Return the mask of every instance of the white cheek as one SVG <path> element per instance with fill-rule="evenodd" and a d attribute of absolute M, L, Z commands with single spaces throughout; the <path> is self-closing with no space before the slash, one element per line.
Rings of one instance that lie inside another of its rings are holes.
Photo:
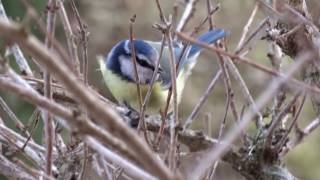
<path fill-rule="evenodd" d="M 134 81 L 136 79 L 134 66 L 131 59 L 127 59 L 127 58 L 123 56 L 119 56 L 120 60 L 121 70 L 122 74 L 128 77 Z M 138 74 L 140 81 L 141 84 L 146 84 L 146 83 L 151 81 L 153 73 L 154 72 L 150 69 L 142 66 L 137 63 L 137 68 Z"/>
<path fill-rule="evenodd" d="M 122 74 L 123 74 L 129 77 L 133 80 L 135 79 L 133 75 L 135 74 L 133 74 L 134 72 L 133 65 L 131 61 L 132 60 L 130 60 L 123 56 L 118 57 L 120 58 L 120 67 Z"/>

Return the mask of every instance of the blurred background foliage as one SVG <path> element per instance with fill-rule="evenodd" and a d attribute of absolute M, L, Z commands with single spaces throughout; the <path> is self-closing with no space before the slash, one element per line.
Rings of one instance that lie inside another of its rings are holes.
<path fill-rule="evenodd" d="M 87 25 L 90 33 L 89 38 L 90 84 L 102 94 L 112 99 L 112 97 L 104 85 L 101 75 L 98 70 L 97 62 L 95 58 L 97 54 L 106 54 L 114 44 L 123 39 L 129 38 L 129 20 L 135 13 L 137 16 L 134 31 L 135 37 L 152 40 L 160 40 L 161 34 L 151 26 L 155 23 L 159 21 L 159 14 L 154 1 L 149 0 L 82 0 L 76 2 L 79 7 L 80 13 Z M 199 59 L 191 77 L 188 81 L 184 93 L 184 97 L 180 105 L 179 116 L 183 121 L 189 115 L 193 107 L 203 93 L 212 77 L 216 72 L 219 67 L 216 56 L 212 53 L 204 52 Z M 319 148 L 320 150 L 320 134 L 318 129 L 314 134 L 307 138 L 305 142 L 289 153 L 285 161 L 290 171 L 300 179 L 318 180 L 320 177 Z M 251 12 L 254 5 L 254 0 L 244 0 L 240 1 L 230 0 L 220 0 L 221 9 L 214 16 L 214 22 L 216 26 L 229 30 L 230 34 L 227 39 L 228 49 L 233 51 L 239 40 L 244 26 Z M 224 115 L 225 109 L 226 96 L 223 82 L 220 80 L 206 104 L 197 118 L 197 123 L 194 124 L 194 129 L 204 129 L 203 120 L 208 114 L 211 118 L 213 133 L 213 137 L 217 136 L 220 122 Z M 238 64 L 239 69 L 255 99 L 268 85 L 271 81 L 271 77 L 260 71 L 242 64 Z M 34 106 L 20 100 L 12 94 L 5 92 L 0 92 L 1 97 L 3 97 L 12 109 L 25 124 L 31 123 L 28 120 L 34 110 Z M 258 36 L 250 45 L 251 50 L 248 56 L 259 63 L 270 66 L 267 56 L 267 42 L 259 39 L 264 35 L 263 30 Z M 12 20 L 21 21 L 25 16 L 25 8 L 19 0 L 2 0 L 7 13 Z M 194 26 L 198 24 L 207 14 L 206 4 L 205 0 L 200 0 L 196 7 L 196 13 L 187 26 L 186 31 L 192 31 Z M 308 100 L 300 117 L 299 125 L 303 126 L 316 116 L 309 101 Z M 230 167 L 221 163 L 217 176 L 222 178 L 216 179 L 238 179 L 239 175 L 233 173 Z M 315 24 L 320 25 L 320 2 L 317 0 L 310 0 L 306 2 L 315 18 Z M 30 0 L 29 2 L 34 6 L 40 16 L 44 19 L 46 3 L 46 0 Z M 240 112 L 244 103 L 244 100 L 236 82 L 232 78 L 237 105 L 237 110 Z M 162 7 L 166 16 L 173 12 L 173 8 L 176 2 L 172 0 L 161 0 Z M 40 144 L 42 140 L 42 122 L 40 121 L 34 137 Z M 266 15 L 260 11 L 259 12 L 250 30 L 252 31 Z M 65 45 L 65 35 L 63 35 L 60 23 L 57 24 L 57 38 Z M 65 0 L 66 7 L 73 25 L 76 33 L 75 20 L 71 13 L 69 0 Z M 43 36 L 34 25 L 31 25 L 29 30 L 43 40 Z M 233 117 L 229 111 L 227 120 L 229 125 L 233 124 Z M 291 63 L 290 58 L 285 58 L 284 66 Z M 179 6 L 178 15 L 181 15 L 184 6 Z M 0 51 L 4 53 L 5 49 L 2 43 Z M 10 61 L 10 64 L 15 67 L 14 61 Z M 201 30 L 205 32 L 208 28 L 206 27 Z M 4 119 L 8 119 L 8 117 L 0 116 Z M 14 128 L 12 124 L 10 126 Z"/>

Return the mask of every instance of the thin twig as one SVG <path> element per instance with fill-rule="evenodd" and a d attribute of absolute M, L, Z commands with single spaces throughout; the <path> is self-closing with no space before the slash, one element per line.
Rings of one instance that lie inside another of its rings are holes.
<path fill-rule="evenodd" d="M 23 137 L 17 133 L 7 127 L 2 124 L 0 124 L 0 138 L 3 142 L 7 142 L 8 145 L 13 146 L 20 152 L 22 146 L 23 146 L 27 139 Z M 40 166 L 44 166 L 45 164 L 45 158 L 43 154 L 45 153 L 45 148 L 39 145 L 34 142 L 29 142 L 25 148 L 24 149 L 23 153 L 31 160 L 33 160 L 30 162 L 35 162 L 36 165 Z"/>
<path fill-rule="evenodd" d="M 142 104 L 142 96 L 140 86 L 140 80 L 138 72 L 136 56 L 136 53 L 134 44 L 133 29 L 133 25 L 135 22 L 136 15 L 133 15 L 131 19 L 130 20 L 130 30 L 129 34 L 130 38 L 130 44 L 132 61 L 134 65 L 135 80 L 137 85 L 137 89 L 139 105 L 139 106 L 141 110 Z"/>
<path fill-rule="evenodd" d="M 201 21 L 200 22 L 197 26 L 194 27 L 193 31 L 192 31 L 190 36 L 192 37 L 193 36 L 197 33 L 199 32 L 199 31 L 207 21 L 209 22 L 211 18 L 212 21 L 212 18 L 213 14 L 217 12 L 220 8 L 220 7 L 219 3 L 215 8 L 211 9 L 210 13 L 209 11 L 206 17 Z M 213 28 L 209 30 L 211 30 L 214 28 L 212 27 Z"/>
<path fill-rule="evenodd" d="M 170 57 L 169 59 L 171 75 L 171 84 L 173 100 L 173 119 L 171 123 L 170 122 L 171 134 L 170 141 L 169 160 L 169 165 L 170 169 L 175 170 L 176 166 L 176 160 L 175 162 L 176 156 L 176 152 L 177 140 L 176 135 L 177 137 L 176 130 L 176 124 L 177 126 L 179 122 L 178 115 L 178 105 L 177 84 L 176 80 L 177 74 L 176 61 L 173 48 L 173 42 L 171 32 L 171 24 L 167 24 L 166 38 L 168 45 Z"/>
<path fill-rule="evenodd" d="M 227 96 L 226 104 L 226 108 L 224 116 L 220 124 L 220 127 L 218 136 L 217 140 L 218 138 L 218 143 L 222 142 L 221 141 L 222 135 L 224 131 L 226 125 L 226 121 L 229 107 L 230 103 L 230 96 Z M 210 173 L 209 179 L 212 179 L 213 178 L 217 168 L 220 161 L 221 160 L 217 160 L 214 164 L 212 170 L 211 175 Z M 241 119 L 241 116 L 240 117 Z"/>
<path fill-rule="evenodd" d="M 32 140 L 32 136 L 35 130 L 39 120 L 40 112 L 40 111 L 36 109 L 30 118 L 31 119 L 35 119 L 35 121 L 34 125 L 31 130 L 30 135 L 28 136 L 26 141 L 22 147 L 21 149 L 23 152 L 25 148 L 30 140 Z"/>
<path fill-rule="evenodd" d="M 45 127 L 45 134 L 46 150 L 47 148 L 46 155 L 46 167 L 45 169 L 48 176 L 52 176 L 52 172 L 53 154 L 52 156 L 54 137 L 54 129 L 53 120 L 51 114 L 47 111 L 43 111 L 43 116 Z M 55 30 L 56 8 L 56 4 L 57 6 L 56 0 L 48 0 L 46 8 L 47 8 L 46 32 L 45 45 L 48 50 L 51 50 L 52 46 L 52 42 L 51 39 L 54 39 Z M 52 95 L 51 84 L 52 81 L 50 73 L 46 70 L 44 73 L 44 96 L 48 98 L 48 99 L 52 99 Z"/>
<path fill-rule="evenodd" d="M 146 131 L 147 127 L 144 121 L 145 116 L 145 112 L 153 89 L 153 86 L 155 82 L 159 69 L 160 63 L 162 56 L 163 51 L 165 43 L 165 37 L 163 34 L 162 38 L 160 50 L 158 59 L 157 60 L 155 66 L 155 70 L 154 70 L 152 78 L 149 86 L 145 97 L 141 108 L 140 115 L 139 124 L 140 122 L 140 121 L 144 123 L 144 127 L 145 127 L 144 131 Z M 156 142 L 160 142 L 158 141 L 160 137 L 158 137 L 156 141 Z"/>
<path fill-rule="evenodd" d="M 179 6 L 179 2 L 176 1 L 173 6 L 172 19 L 172 27 L 175 29 L 177 25 L 178 15 Z"/>
<path fill-rule="evenodd" d="M 304 16 L 299 12 L 287 4 L 284 4 L 284 8 L 290 12 L 294 17 L 291 17 L 295 19 L 291 21 L 300 21 L 298 20 L 302 21 L 300 23 L 306 24 L 310 26 L 311 28 L 312 26 L 313 32 L 317 37 L 320 37 L 320 33 L 317 26 L 310 20 Z M 305 13 L 307 13 L 306 11 Z"/>
<path fill-rule="evenodd" d="M 196 3 L 200 0 L 189 0 L 186 5 L 185 9 L 177 26 L 176 31 L 181 32 L 182 32 L 192 16 L 193 16 L 193 12 L 195 11 L 195 7 Z"/>
<path fill-rule="evenodd" d="M 78 54 L 78 47 L 76 46 L 75 37 L 74 33 L 73 33 L 71 25 L 69 20 L 63 3 L 62 0 L 57 0 L 59 8 L 59 15 L 66 35 L 67 43 L 68 48 L 71 61 L 73 65 L 72 68 L 74 73 L 75 72 L 79 72 L 76 74 L 80 74 L 80 68 Z"/>
<path fill-rule="evenodd" d="M 273 133 L 276 129 L 278 125 L 286 114 L 288 113 L 297 100 L 301 93 L 297 93 L 284 108 L 280 111 L 275 119 L 274 118 L 266 133 L 266 139 L 264 147 L 271 147 L 271 145 L 274 133 L 273 135 Z"/>
<path fill-rule="evenodd" d="M 214 25 L 212 18 L 212 16 L 211 12 L 213 8 L 212 5 L 211 0 L 207 0 L 206 2 L 207 4 L 207 8 L 209 19 L 208 17 L 209 30 L 212 30 Z"/>
<path fill-rule="evenodd" d="M 74 0 L 71 1 L 71 6 L 75 15 L 77 21 L 79 26 L 81 38 L 82 50 L 82 69 L 83 79 L 85 84 L 88 85 L 88 37 L 89 33 L 88 33 L 86 24 L 82 20 L 74 2 Z"/>
<path fill-rule="evenodd" d="M 227 56 L 231 58 L 231 60 L 243 63 L 249 65 L 270 75 L 284 78 L 285 76 L 284 74 L 273 70 L 267 67 L 254 62 L 254 60 L 252 60 L 246 57 L 242 57 L 233 53 L 228 52 L 223 50 L 222 49 L 211 46 L 208 44 L 200 42 L 197 40 L 182 33 L 176 32 L 179 37 L 180 38 L 184 40 L 200 46 L 204 48 L 214 52 L 218 52 L 222 55 Z M 295 91 L 306 90 L 307 92 L 311 92 L 320 94 L 320 89 L 316 87 L 308 85 L 309 84 L 304 83 L 293 78 L 288 78 L 288 82 L 284 83 L 289 87 L 290 87 Z"/>
<path fill-rule="evenodd" d="M 296 113 L 290 125 L 289 124 L 289 128 L 286 131 L 286 132 L 281 139 L 278 144 L 276 150 L 277 148 L 280 152 L 281 149 L 288 139 L 287 139 L 290 132 L 291 132 L 299 117 L 299 115 L 300 115 L 306 99 L 306 93 L 304 93 L 297 112 Z"/>
<path fill-rule="evenodd" d="M 86 143 L 92 147 L 95 150 L 108 159 L 118 164 L 125 169 L 127 173 L 131 175 L 133 177 L 139 179 L 156 179 L 155 177 L 151 175 L 146 172 L 120 156 L 106 148 L 101 144 L 97 141 L 91 137 L 85 137 L 85 139 Z"/>
<path fill-rule="evenodd" d="M 207 134 L 210 138 L 212 135 L 212 131 L 213 133 L 212 128 L 212 117 L 211 113 L 207 112 L 209 113 L 206 113 L 204 118 L 203 120 L 204 126 L 203 124 L 205 134 Z"/>
<path fill-rule="evenodd" d="M 139 104 L 139 111 L 141 115 L 142 107 L 142 95 L 140 85 L 141 84 L 140 79 L 138 72 L 137 63 L 137 59 L 134 42 L 133 28 L 134 22 L 135 24 L 136 15 L 133 15 L 130 19 L 130 26 L 129 30 L 130 46 L 131 56 L 131 60 L 134 66 L 134 73 L 136 85 L 137 91 L 138 100 Z M 140 117 L 139 119 L 141 120 L 138 124 L 138 131 L 139 133 L 143 124 L 144 129 L 143 127 L 144 136 L 146 140 L 147 141 L 149 145 L 149 142 L 146 130 L 146 126 L 143 120 L 145 120 L 144 119 Z"/>
<path fill-rule="evenodd" d="M 87 26 L 83 21 L 81 18 L 77 8 L 75 4 L 74 0 L 71 1 L 71 6 L 74 14 L 78 23 L 80 34 L 80 38 L 82 46 L 82 72 L 84 84 L 87 86 L 89 85 L 88 78 L 88 38 L 89 34 L 87 30 Z M 87 145 L 84 145 L 84 150 L 85 154 L 84 155 L 84 159 L 82 168 L 80 176 L 80 179 L 83 179 L 85 176 L 86 169 L 87 165 L 88 153 L 89 149 L 88 149 Z M 85 116 L 89 116 L 88 115 L 87 109 L 83 109 Z"/>
<path fill-rule="evenodd" d="M 269 18 L 264 18 L 266 19 L 262 20 L 255 30 L 253 30 L 253 31 L 246 40 L 243 40 L 243 41 L 240 46 L 240 43 L 239 46 L 235 51 L 236 54 L 239 54 L 253 38 L 257 36 L 257 35 L 263 28 L 268 22 L 269 20 Z"/>
<path fill-rule="evenodd" d="M 271 71 L 267 68 L 263 67 L 260 65 L 255 63 L 247 58 L 244 58 L 235 54 L 230 53 L 222 50 L 218 48 L 211 46 L 207 45 L 209 44 L 199 42 L 193 38 L 187 36 L 181 33 L 177 32 L 176 32 L 180 38 L 181 38 L 188 41 L 189 42 L 199 45 L 207 49 L 210 49 L 222 55 L 224 55 L 228 57 L 226 61 L 228 67 L 234 76 L 241 87 L 242 92 L 248 103 L 249 104 L 253 104 L 255 107 L 255 103 L 241 75 L 232 61 L 238 60 L 242 62 L 244 62 L 257 68 L 266 71 L 264 72 L 269 72 Z M 258 111 L 256 111 L 259 116 L 259 117 L 256 122 L 257 126 L 259 127 L 263 126 L 262 117 L 261 113 Z M 223 56 L 222 59 L 224 60 Z"/>
<path fill-rule="evenodd" d="M 253 105 L 253 108 L 257 110 L 255 110 L 258 117 L 256 120 L 256 127 L 260 128 L 264 126 L 263 119 L 261 112 L 257 109 L 255 104 L 256 104 L 249 90 L 249 89 L 241 75 L 238 69 L 230 57 L 227 57 L 226 59 L 226 63 L 228 67 L 228 68 L 233 75 L 233 76 L 240 87 L 240 89 L 245 98 L 247 105 Z"/>
<path fill-rule="evenodd" d="M 186 130 L 190 126 L 200 110 L 208 98 L 208 97 L 214 88 L 219 79 L 222 74 L 222 70 L 220 69 L 213 77 L 206 90 L 202 95 L 198 102 L 193 109 L 191 113 L 188 117 L 184 124 L 183 129 Z"/>
<path fill-rule="evenodd" d="M 221 56 L 217 51 L 217 53 L 219 60 L 220 69 L 221 69 L 223 73 L 223 77 L 226 93 L 229 98 L 230 104 L 231 109 L 234 117 L 234 120 L 237 122 L 239 119 L 239 115 L 236 108 L 235 101 L 234 91 L 233 91 L 230 78 L 229 72 L 226 65 L 226 59 L 225 61 L 223 56 Z"/>
<path fill-rule="evenodd" d="M 16 60 L 18 67 L 19 65 L 20 71 L 21 73 L 26 75 L 30 77 L 32 77 L 34 76 L 28 63 L 21 50 L 19 46 L 15 44 L 13 44 L 10 48 L 11 54 L 12 52 Z M 5 10 L 3 6 L 2 0 L 0 0 L 0 17 L 4 19 L 5 21 L 9 22 L 9 20 L 6 14 Z"/>
<path fill-rule="evenodd" d="M 236 51 L 237 52 L 241 50 L 239 49 L 242 49 L 245 39 L 249 31 L 250 27 L 251 26 L 255 16 L 256 16 L 257 10 L 258 12 L 258 7 L 259 7 L 257 2 L 255 2 L 254 7 L 248 20 L 247 21 L 246 25 L 243 28 L 242 34 L 237 46 Z"/>
<path fill-rule="evenodd" d="M 298 132 L 295 137 L 293 137 L 290 141 L 286 143 L 286 145 L 279 155 L 280 157 L 283 156 L 288 153 L 291 149 L 295 148 L 295 147 L 303 142 L 305 138 L 309 136 L 312 132 L 320 126 L 320 118 L 318 117 L 313 120 L 306 126 L 302 132 Z"/>
<path fill-rule="evenodd" d="M 167 100 L 165 109 L 163 113 L 162 114 L 162 129 L 159 130 L 156 141 L 156 146 L 160 145 L 161 138 L 163 131 L 166 115 L 167 117 L 168 109 L 170 105 L 171 96 L 173 96 L 173 118 L 170 123 L 170 137 L 169 156 L 168 154 L 169 160 L 169 168 L 174 171 L 175 171 L 176 167 L 176 151 L 177 141 L 176 126 L 178 123 L 178 117 L 177 86 L 176 82 L 177 74 L 177 70 L 176 61 L 173 48 L 172 31 L 172 17 L 168 22 L 166 19 L 163 13 L 159 0 L 155 0 L 159 11 L 161 21 L 165 26 L 164 32 L 165 38 L 167 42 L 169 51 L 169 59 L 171 78 L 171 86 L 168 92 Z"/>
<path fill-rule="evenodd" d="M 27 136 L 30 136 L 30 134 L 24 125 L 15 114 L 10 108 L 1 96 L 0 97 L 0 106 L 8 115 L 14 123 L 17 128 L 23 133 Z"/>
<path fill-rule="evenodd" d="M 163 13 L 163 11 L 160 4 L 159 0 L 156 0 L 156 4 L 159 12 L 159 15 L 161 22 L 165 23 L 166 21 L 166 19 Z"/>

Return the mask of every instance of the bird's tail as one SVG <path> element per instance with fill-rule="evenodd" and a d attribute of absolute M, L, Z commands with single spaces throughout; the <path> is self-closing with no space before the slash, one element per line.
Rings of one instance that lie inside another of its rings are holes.
<path fill-rule="evenodd" d="M 211 44 L 216 42 L 218 40 L 226 36 L 227 34 L 227 32 L 223 29 L 219 29 L 217 28 L 201 35 L 198 39 L 198 41 L 205 43 Z M 202 49 L 202 47 L 192 44 L 190 50 L 188 54 L 188 58 L 193 56 L 199 53 Z"/>

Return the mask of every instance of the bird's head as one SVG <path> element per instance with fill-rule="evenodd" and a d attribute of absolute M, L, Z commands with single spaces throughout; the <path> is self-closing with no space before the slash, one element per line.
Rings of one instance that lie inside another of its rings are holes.
<path fill-rule="evenodd" d="M 131 50 L 131 44 L 130 40 L 123 40 L 114 46 L 108 54 L 106 60 L 106 65 L 109 70 L 118 75 L 125 80 L 132 82 L 136 82 L 135 69 L 134 64 L 132 58 L 133 54 Z M 135 52 L 136 65 L 140 82 L 140 84 L 149 84 L 151 81 L 156 65 L 159 56 L 157 50 L 148 43 L 142 40 L 133 40 Z M 161 67 L 159 67 L 159 72 L 161 72 Z M 157 79 L 159 79 L 159 74 Z"/>

